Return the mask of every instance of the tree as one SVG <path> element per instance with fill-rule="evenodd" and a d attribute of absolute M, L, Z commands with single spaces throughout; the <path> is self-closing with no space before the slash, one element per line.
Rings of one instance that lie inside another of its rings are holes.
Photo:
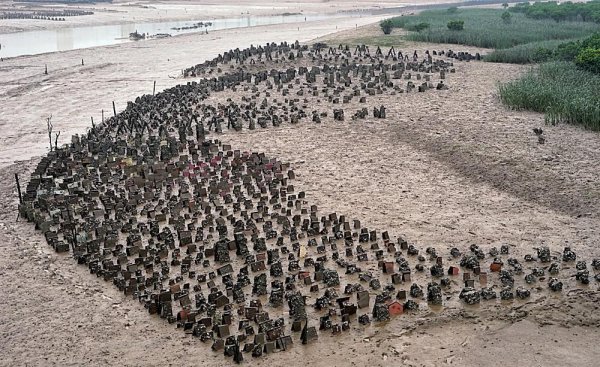
<path fill-rule="evenodd" d="M 505 2 L 505 3 L 502 4 L 502 7 L 505 9 L 509 7 L 509 4 Z"/>
<path fill-rule="evenodd" d="M 459 31 L 464 29 L 464 21 L 460 20 L 452 20 L 447 23 L 448 30 L 449 29 L 455 31 Z"/>
<path fill-rule="evenodd" d="M 512 16 L 510 12 L 506 11 L 504 11 L 501 16 L 501 18 L 505 24 L 507 24 L 511 23 Z"/>

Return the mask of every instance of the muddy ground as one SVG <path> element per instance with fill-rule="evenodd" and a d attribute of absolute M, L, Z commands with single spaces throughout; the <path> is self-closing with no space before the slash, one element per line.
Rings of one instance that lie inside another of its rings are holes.
<path fill-rule="evenodd" d="M 506 110 L 497 99 L 496 84 L 519 76 L 527 67 L 477 62 L 456 62 L 456 73 L 448 78 L 448 91 L 402 94 L 381 102 L 388 106 L 387 119 L 289 125 L 261 130 L 225 133 L 219 138 L 239 149 L 258 151 L 292 163 L 297 176 L 296 183 L 322 212 L 339 212 L 358 218 L 371 228 L 386 229 L 423 248 L 434 245 L 441 249 L 455 246 L 465 251 L 472 243 L 486 248 L 510 243 L 513 254 L 522 255 L 543 244 L 558 252 L 568 244 L 583 258 L 599 257 L 598 209 L 600 141 L 597 134 L 570 125 L 546 126 L 541 114 Z M 162 69 L 146 65 L 135 72 L 125 64 L 93 68 L 95 87 L 88 84 L 89 72 L 76 69 L 46 85 L 39 75 L 25 74 L 16 82 L 4 83 L 3 110 L 3 144 L 0 186 L 0 250 L 0 307 L 0 348 L 3 356 L 0 365 L 223 365 L 224 358 L 196 339 L 187 336 L 159 318 L 149 316 L 139 303 L 122 295 L 114 287 L 91 275 L 68 255 L 56 255 L 29 223 L 15 221 L 17 201 L 13 173 L 26 177 L 47 145 L 40 119 L 45 113 L 40 105 L 58 105 L 62 119 L 56 121 L 66 135 L 86 129 L 87 119 L 114 97 L 123 104 L 142 92 L 153 78 L 169 82 L 166 65 L 171 61 L 161 61 Z M 600 353 L 595 342 L 599 337 L 598 282 L 556 295 L 541 289 L 532 301 L 492 302 L 476 307 L 457 305 L 397 317 L 383 326 L 374 326 L 339 337 L 322 335 L 318 343 L 306 346 L 296 343 L 292 350 L 251 361 L 257 365 L 309 365 L 324 366 L 399 365 L 426 366 L 457 365 L 596 366 Z M 163 59 L 167 51 L 159 43 L 123 46 L 115 58 L 157 53 Z M 196 63 L 184 57 L 193 40 L 180 39 L 171 70 Z M 402 44 L 401 50 L 449 49 L 457 46 Z M 68 62 L 81 58 L 79 53 L 46 56 Z M 539 144 L 533 128 L 543 128 L 547 143 Z M 337 43 L 356 35 L 344 33 L 326 38 Z M 128 86 L 118 93 L 102 86 L 107 83 Z M 359 36 L 375 34 L 376 26 L 361 28 Z M 101 50 L 85 50 L 102 58 L 110 58 Z M 26 61 L 39 65 L 41 56 Z M 6 69 L 2 77 L 15 74 Z"/>

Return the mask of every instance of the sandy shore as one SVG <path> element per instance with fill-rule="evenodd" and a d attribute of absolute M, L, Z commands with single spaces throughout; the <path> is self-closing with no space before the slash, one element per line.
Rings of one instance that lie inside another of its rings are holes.
<path fill-rule="evenodd" d="M 94 11 L 93 15 L 85 16 L 69 17 L 63 22 L 28 20 L 0 20 L 0 34 L 30 30 L 53 29 L 65 27 L 132 23 L 230 18 L 242 16 L 255 16 L 278 15 L 289 13 L 315 14 L 334 13 L 353 11 L 366 11 L 387 8 L 392 8 L 406 5 L 446 3 L 450 1 L 436 0 L 411 1 L 407 0 L 387 1 L 361 0 L 357 1 L 339 0 L 330 1 L 314 0 L 282 1 L 277 2 L 254 0 L 243 0 L 239 1 L 227 0 L 216 2 L 208 0 L 197 0 L 185 1 L 177 0 L 175 1 L 135 1 L 131 2 L 123 1 L 118 1 L 111 3 L 85 4 L 63 7 Z M 17 11 L 41 7 L 38 4 L 17 4 L 7 0 L 0 0 L 0 10 Z M 60 5 L 52 8 L 62 8 Z"/>
<path fill-rule="evenodd" d="M 293 164 L 298 183 L 320 210 L 343 212 L 376 229 L 388 229 L 423 247 L 428 245 L 468 247 L 472 243 L 487 246 L 510 243 L 516 256 L 542 243 L 558 251 L 567 243 L 588 258 L 599 256 L 600 141 L 597 134 L 569 125 L 545 126 L 542 115 L 506 110 L 494 95 L 497 83 L 517 77 L 527 67 L 458 61 L 445 93 L 407 94 L 387 103 L 388 119 L 383 122 L 370 119 L 355 123 L 289 126 L 221 135 L 221 139 L 239 148 L 263 152 Z M 343 19 L 312 23 L 298 32 L 296 25 L 283 25 L 219 32 L 29 57 L 22 57 L 0 63 L 0 194 L 0 308 L 1 366 L 29 365 L 222 366 L 224 357 L 147 312 L 136 302 L 76 264 L 69 255 L 56 255 L 29 223 L 15 222 L 17 204 L 13 173 L 26 177 L 40 157 L 48 151 L 45 118 L 52 113 L 55 131 L 61 131 L 60 143 L 90 126 L 90 115 L 99 122 L 102 108 L 109 116 L 113 99 L 120 110 L 136 96 L 151 92 L 155 79 L 158 91 L 187 80 L 177 79 L 182 69 L 231 48 L 274 41 L 307 41 L 319 37 L 332 43 L 375 34 L 377 26 L 362 26 L 379 18 Z M 563 295 L 549 295 L 533 302 L 493 303 L 485 306 L 419 313 L 416 317 L 400 317 L 382 327 L 369 326 L 364 334 L 356 331 L 342 338 L 323 336 L 317 344 L 303 346 L 298 343 L 289 351 L 250 361 L 253 365 L 373 366 L 396 365 L 421 366 L 508 366 L 596 366 L 600 353 L 595 342 L 600 336 L 599 296 L 597 282 L 584 290 Z M 531 128 L 543 126 L 548 142 L 539 146 Z M 401 50 L 458 48 L 404 43 Z M 48 65 L 49 75 L 43 75 L 44 64 Z"/>
<path fill-rule="evenodd" d="M 91 127 L 91 116 L 96 121 L 101 121 L 103 109 L 106 117 L 112 115 L 112 100 L 116 103 L 117 111 L 124 109 L 127 102 L 142 94 L 152 93 L 153 84 L 156 80 L 158 91 L 186 81 L 180 78 L 182 70 L 233 48 L 275 42 L 298 40 L 302 42 L 339 30 L 355 28 L 382 18 L 382 16 L 360 18 L 340 18 L 303 24 L 288 24 L 211 32 L 207 35 L 197 34 L 184 35 L 167 39 L 154 40 L 110 46 L 10 59 L 0 63 L 0 101 L 4 110 L 14 112 L 0 115 L 0 128 L 2 132 L 0 152 L 0 166 L 44 154 L 49 148 L 39 140 L 47 137 L 45 118 L 51 115 L 55 131 L 62 131 L 58 144 L 69 142 L 71 134 L 84 132 L 87 127 Z M 49 74 L 44 76 L 44 65 L 48 65 Z M 83 58 L 84 66 L 80 65 Z"/>

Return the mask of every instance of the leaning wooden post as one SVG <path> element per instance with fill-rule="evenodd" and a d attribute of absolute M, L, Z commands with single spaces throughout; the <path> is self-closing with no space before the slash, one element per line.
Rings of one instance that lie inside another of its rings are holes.
<path fill-rule="evenodd" d="M 22 199 L 22 195 L 20 186 L 19 177 L 17 173 L 15 173 L 15 177 L 16 183 L 19 199 L 19 203 L 22 204 L 23 200 Z"/>
<path fill-rule="evenodd" d="M 104 111 L 102 108 L 101 112 L 102 116 L 102 123 L 104 123 Z"/>
<path fill-rule="evenodd" d="M 153 86 L 153 97 L 155 95 L 156 83 L 156 81 L 154 81 Z"/>
<path fill-rule="evenodd" d="M 112 103 L 114 115 L 116 118 L 116 111 L 115 102 L 113 101 Z"/>

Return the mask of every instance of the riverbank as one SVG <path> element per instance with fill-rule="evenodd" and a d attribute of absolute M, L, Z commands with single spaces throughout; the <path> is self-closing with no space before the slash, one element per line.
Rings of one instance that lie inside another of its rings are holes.
<path fill-rule="evenodd" d="M 324 2 L 317 0 L 306 0 L 275 2 L 256 0 L 244 0 L 240 1 L 226 0 L 217 2 L 202 0 L 181 1 L 183 0 L 156 2 L 152 1 L 121 2 L 89 4 L 80 4 L 68 6 L 58 4 L 49 6 L 30 3 L 20 3 L 16 4 L 7 0 L 0 0 L 0 10 L 15 11 L 31 9 L 73 9 L 94 11 L 94 15 L 68 17 L 63 21 L 17 20 L 0 20 L 0 34 L 36 30 L 43 30 L 85 26 L 176 21 L 205 20 L 231 18 L 243 16 L 266 16 L 290 14 L 323 14 L 357 12 L 367 13 L 373 10 L 392 8 L 413 4 L 435 4 L 449 2 L 442 0 L 428 0 L 415 2 L 409 0 L 387 1 L 364 0 L 356 1 L 337 0 Z"/>
<path fill-rule="evenodd" d="M 39 142 L 46 134 L 46 118 L 51 115 L 55 131 L 62 131 L 58 144 L 70 142 L 70 135 L 84 132 L 86 128 L 91 126 L 91 118 L 101 122 L 103 109 L 106 117 L 112 114 L 112 100 L 116 103 L 117 111 L 123 109 L 128 101 L 147 93 L 152 93 L 154 80 L 158 91 L 186 81 L 180 78 L 181 70 L 231 49 L 270 42 L 293 41 L 298 40 L 303 42 L 337 31 L 353 29 L 383 19 L 382 15 L 362 18 L 339 18 L 302 24 L 286 24 L 219 31 L 206 34 L 195 33 L 169 38 L 126 43 L 117 45 L 13 58 L 0 63 L 0 102 L 4 111 L 0 118 L 0 167 L 41 155 L 47 151 L 47 145 Z M 48 75 L 44 74 L 46 64 L 48 68 Z"/>
<path fill-rule="evenodd" d="M 458 246 L 462 252 L 475 243 L 485 249 L 510 243 L 511 256 L 521 261 L 534 245 L 549 245 L 555 253 L 570 244 L 584 260 L 600 256 L 596 243 L 600 240 L 598 210 L 588 211 L 597 201 L 597 191 L 583 190 L 588 185 L 598 187 L 599 135 L 570 125 L 544 126 L 543 115 L 506 110 L 495 96 L 495 85 L 519 76 L 527 66 L 455 61 L 456 72 L 447 78 L 448 91 L 400 94 L 386 101 L 388 119 L 350 121 L 350 108 L 345 122 L 303 123 L 237 133 L 227 132 L 218 137 L 236 148 L 262 152 L 292 164 L 297 177 L 295 183 L 323 213 L 338 212 L 359 219 L 370 228 L 402 235 L 421 248 Z M 0 120 L 0 286 L 2 290 L 0 324 L 1 366 L 26 365 L 222 366 L 223 355 L 149 313 L 137 302 L 75 263 L 69 254 L 56 254 L 30 223 L 15 222 L 17 199 L 13 173 L 27 177 L 48 146 L 45 118 L 51 114 L 55 132 L 61 131 L 60 144 L 70 141 L 71 134 L 84 132 L 95 121 L 112 114 L 112 100 L 121 111 L 127 101 L 152 90 L 154 80 L 158 90 L 193 80 L 179 78 L 180 71 L 231 48 L 275 42 L 320 40 L 335 44 L 378 36 L 377 17 L 316 22 L 299 30 L 292 24 L 233 30 L 98 48 L 18 58 L 0 63 L 0 103 L 4 107 Z M 494 301 L 478 306 L 463 306 L 400 316 L 384 325 L 372 325 L 337 336 L 322 335 L 317 343 L 302 346 L 296 338 L 290 351 L 245 361 L 254 365 L 325 366 L 444 366 L 563 365 L 594 366 L 600 356 L 594 342 L 600 337 L 600 321 L 594 309 L 599 299 L 597 283 L 561 294 L 547 293 L 547 284 L 540 282 L 534 289 L 535 301 Z M 408 52 L 450 48 L 485 53 L 484 49 L 402 42 L 396 49 Z M 543 126 L 548 141 L 541 146 L 532 130 Z"/>

